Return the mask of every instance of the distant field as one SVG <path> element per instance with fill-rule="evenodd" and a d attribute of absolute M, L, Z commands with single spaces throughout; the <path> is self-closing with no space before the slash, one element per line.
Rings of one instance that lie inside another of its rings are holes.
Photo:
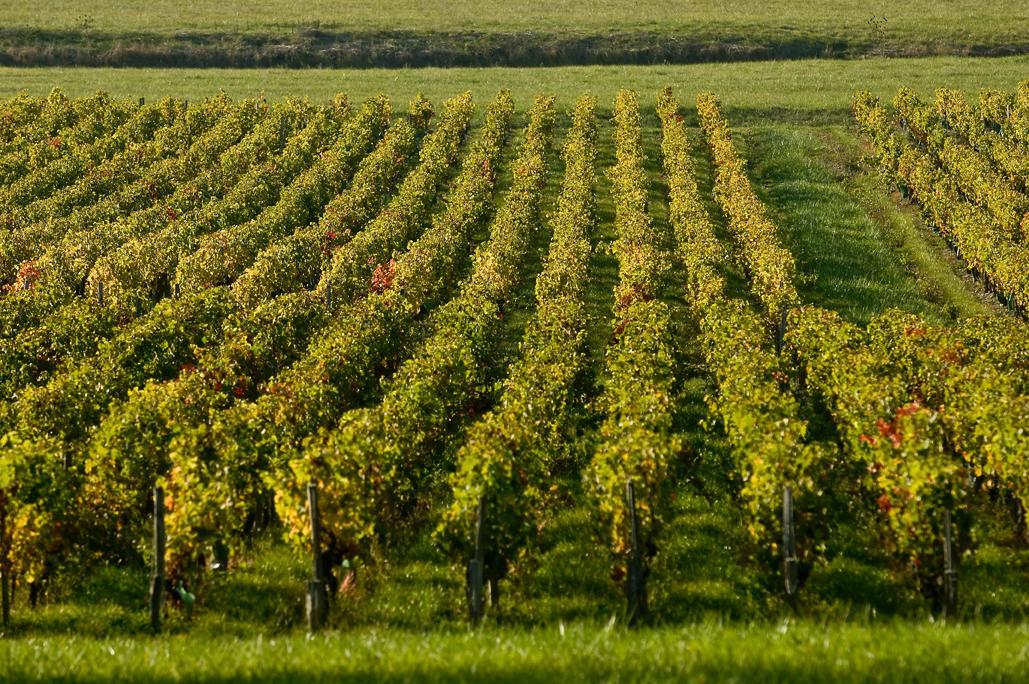
<path fill-rule="evenodd" d="M 857 31 L 870 33 L 869 18 L 886 17 L 886 33 L 976 37 L 1016 35 L 1029 29 L 1029 7 L 1017 0 L 992 0 L 986 3 L 967 0 L 912 0 L 904 3 L 868 2 L 864 0 L 766 0 L 694 0 L 688 1 L 638 0 L 629 4 L 618 0 L 529 2 L 525 0 L 491 3 L 480 0 L 345 0 L 314 0 L 277 2 L 272 0 L 192 0 L 185 2 L 100 1 L 84 4 L 75 0 L 51 0 L 42 14 L 38 5 L 7 0 L 0 5 L 5 24 L 50 29 L 88 28 L 108 32 L 244 31 L 263 32 L 307 26 L 341 30 L 499 31 L 541 30 L 580 33 L 595 31 L 646 29 L 669 33 L 685 31 L 703 32 L 711 27 L 767 27 L 762 30 L 822 31 L 842 36 Z"/>
<path fill-rule="evenodd" d="M 401 101 L 418 91 L 435 101 L 468 89 L 478 93 L 505 87 L 522 103 L 542 92 L 554 94 L 559 105 L 569 107 L 579 93 L 588 90 L 597 96 L 603 108 L 610 105 L 618 89 L 630 84 L 645 94 L 671 83 L 687 98 L 704 89 L 719 92 L 727 108 L 747 123 L 749 115 L 765 122 L 771 113 L 777 120 L 803 123 L 850 122 L 849 107 L 854 92 L 866 88 L 881 96 L 891 96 L 902 85 L 927 94 L 944 84 L 973 94 L 986 87 L 1010 90 L 1029 73 L 1029 57 L 1020 56 L 1000 59 L 943 57 L 918 59 L 816 60 L 750 63 L 731 65 L 706 64 L 667 66 L 607 66 L 524 69 L 506 68 L 296 70 L 278 69 L 206 69 L 0 68 L 0 97 L 9 97 L 21 91 L 40 96 L 55 86 L 76 97 L 101 89 L 117 96 L 156 98 L 170 96 L 197 99 L 223 90 L 232 97 L 265 96 L 273 100 L 289 95 L 324 100 L 341 91 L 358 100 L 381 92 Z"/>
<path fill-rule="evenodd" d="M 514 65 L 682 62 L 827 56 L 966 54 L 1002 55 L 1025 52 L 1029 46 L 1029 8 L 1016 0 L 934 2 L 921 0 L 904 3 L 864 2 L 705 0 L 690 3 L 647 0 L 630 4 L 608 0 L 581 4 L 567 0 L 544 3 L 518 2 L 484 3 L 480 0 L 379 3 L 370 1 L 254 2 L 201 0 L 179 3 L 110 2 L 84 3 L 65 0 L 47 3 L 46 12 L 32 3 L 6 1 L 0 4 L 0 59 L 9 64 L 52 64 L 208 66 L 312 65 L 361 66 L 510 64 Z"/>

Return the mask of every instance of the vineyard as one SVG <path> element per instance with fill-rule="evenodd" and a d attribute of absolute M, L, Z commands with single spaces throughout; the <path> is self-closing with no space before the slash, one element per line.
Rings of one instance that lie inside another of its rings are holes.
<path fill-rule="evenodd" d="M 61 602 L 84 574 L 113 567 L 148 576 L 153 627 L 180 630 L 222 608 L 210 597 L 269 557 L 287 567 L 276 579 L 288 608 L 267 626 L 343 627 L 414 572 L 431 578 L 434 606 L 382 620 L 429 628 L 433 622 L 533 620 L 533 601 L 556 601 L 545 617 L 601 613 L 616 604 L 618 620 L 638 625 L 724 607 L 695 587 L 675 558 L 712 523 L 700 509 L 719 510 L 725 543 L 703 553 L 713 575 L 745 574 L 747 601 L 764 615 L 845 599 L 831 585 L 845 559 L 860 556 L 878 579 L 866 591 L 892 593 L 936 616 L 970 615 L 963 574 L 990 553 L 1017 568 L 1014 581 L 979 572 L 973 592 L 1002 591 L 1025 580 L 1029 527 L 1029 85 L 1010 92 L 939 89 L 930 100 L 903 88 L 890 103 L 863 91 L 853 97 L 853 122 L 882 196 L 916 214 L 949 245 L 963 278 L 986 294 L 985 315 L 946 317 L 890 308 L 862 321 L 807 297 L 809 280 L 754 174 L 748 152 L 715 94 L 680 101 L 670 87 L 653 94 L 621 90 L 613 103 L 582 94 L 567 112 L 548 95 L 520 103 L 506 90 L 411 101 L 206 98 L 200 101 L 21 95 L 0 103 L 0 558 L 4 624 L 32 633 L 33 612 Z M 128 589 L 138 625 L 147 624 L 145 581 Z"/>

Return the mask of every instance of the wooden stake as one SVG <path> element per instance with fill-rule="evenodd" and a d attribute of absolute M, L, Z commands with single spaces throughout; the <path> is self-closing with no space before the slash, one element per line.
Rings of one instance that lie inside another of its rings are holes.
<path fill-rule="evenodd" d="M 785 586 L 787 597 L 791 599 L 795 596 L 798 586 L 798 562 L 794 526 L 794 513 L 792 493 L 791 488 L 787 486 L 784 490 L 783 497 L 783 511 L 782 515 L 783 533 L 783 555 Z"/>
<path fill-rule="evenodd" d="M 469 606 L 469 617 L 472 624 L 477 624 L 481 621 L 484 611 L 483 581 L 484 575 L 484 557 L 482 541 L 485 498 L 481 496 L 478 504 L 474 543 L 474 556 L 469 562 L 467 573 L 467 590 Z"/>
<path fill-rule="evenodd" d="M 104 307 L 104 283 L 102 280 L 98 282 L 97 293 L 97 300 L 100 307 Z"/>
<path fill-rule="evenodd" d="M 0 570 L 0 618 L 4 627 L 8 626 L 10 621 L 11 599 L 11 586 L 8 563 L 4 563 Z"/>
<path fill-rule="evenodd" d="M 307 601 L 306 606 L 309 631 L 313 632 L 318 630 L 324 624 L 328 611 L 326 587 L 322 569 L 320 542 L 320 518 L 317 499 L 317 486 L 313 483 L 309 483 L 307 489 L 311 531 L 312 557 L 312 569 L 313 579 L 308 582 Z"/>
<path fill-rule="evenodd" d="M 629 626 L 635 626 L 647 611 L 646 584 L 645 569 L 640 546 L 639 526 L 636 508 L 634 484 L 630 478 L 626 485 L 626 497 L 630 526 L 630 536 L 631 548 L 626 589 L 627 595 L 627 618 Z"/>
<path fill-rule="evenodd" d="M 166 543 L 164 515 L 164 496 L 162 487 L 154 487 L 154 515 L 153 546 L 154 556 L 150 590 L 150 618 L 152 630 L 156 633 L 161 631 L 161 614 L 163 603 L 165 584 L 165 555 Z"/>
<path fill-rule="evenodd" d="M 954 564 L 953 549 L 953 536 L 951 520 L 951 510 L 944 510 L 944 578 L 945 600 L 945 615 L 950 616 L 955 615 L 957 602 L 957 572 Z"/>
<path fill-rule="evenodd" d="M 499 579 L 495 577 L 491 577 L 489 580 L 490 600 L 491 609 L 496 610 L 500 608 L 500 598 Z"/>

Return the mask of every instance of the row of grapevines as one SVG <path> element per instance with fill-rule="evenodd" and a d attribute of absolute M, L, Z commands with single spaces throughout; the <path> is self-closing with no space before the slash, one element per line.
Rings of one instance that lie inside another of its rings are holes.
<path fill-rule="evenodd" d="M 535 535 L 549 489 L 552 470 L 574 439 L 575 383 L 585 364 L 586 292 L 588 267 L 595 224 L 596 99 L 586 96 L 579 99 L 572 114 L 572 126 L 564 146 L 565 171 L 557 212 L 551 219 L 552 239 L 545 265 L 536 282 L 536 312 L 529 323 L 520 348 L 521 356 L 512 366 L 498 405 L 473 426 L 456 457 L 457 469 L 449 478 L 453 498 L 437 531 L 437 538 L 455 555 L 467 557 L 473 544 L 477 511 L 480 500 L 485 504 L 484 538 L 488 540 L 485 561 L 486 576 L 503 576 L 508 561 Z"/>
<path fill-rule="evenodd" d="M 6 297 L 1 304 L 9 335 L 33 325 L 38 325 L 44 316 L 71 300 L 85 281 L 97 259 L 137 236 L 149 234 L 171 219 L 167 207 L 157 206 L 148 211 L 136 212 L 99 225 L 70 231 L 32 262 L 33 277 L 31 289 Z M 159 164 L 153 175 L 129 189 L 134 199 L 130 206 L 143 203 L 152 204 L 162 197 L 178 189 L 176 196 L 178 202 L 198 206 L 207 195 L 200 188 L 184 185 L 211 166 L 251 128 L 254 122 L 254 107 L 245 105 L 232 110 L 179 158 L 169 159 Z M 160 189 L 152 195 L 147 194 L 155 188 Z"/>
<path fill-rule="evenodd" d="M 853 104 L 854 113 L 861 128 L 871 140 L 882 169 L 887 175 L 912 193 L 929 219 L 956 247 L 966 262 L 1020 309 L 1029 307 L 1029 252 L 1024 244 L 1016 244 L 990 213 L 962 198 L 956 181 L 941 169 L 934 159 L 919 149 L 898 133 L 886 109 L 869 93 L 858 93 Z"/>
<path fill-rule="evenodd" d="M 529 126 L 515 165 L 515 179 L 491 227 L 489 240 L 476 251 L 471 277 L 463 283 L 457 296 L 434 313 L 431 323 L 433 331 L 411 359 L 405 361 L 391 379 L 382 402 L 375 406 L 348 411 L 338 425 L 306 440 L 302 452 L 289 463 L 280 463 L 275 473 L 277 508 L 286 523 L 289 540 L 303 544 L 300 525 L 304 486 L 316 480 L 328 495 L 328 547 L 335 553 L 350 555 L 377 533 L 384 533 L 386 520 L 400 521 L 412 508 L 422 483 L 442 466 L 440 455 L 473 406 L 489 392 L 488 376 L 495 360 L 506 308 L 521 279 L 524 262 L 530 250 L 546 176 L 546 156 L 555 119 L 553 98 L 539 98 L 531 109 Z"/>
<path fill-rule="evenodd" d="M 24 330 L 4 344 L 0 351 L 0 393 L 6 397 L 17 396 L 26 386 L 42 384 L 64 364 L 85 359 L 95 354 L 98 345 L 113 334 L 120 327 L 148 310 L 153 304 L 138 292 L 136 297 L 126 297 L 116 302 L 105 302 L 102 306 L 95 297 L 77 297 L 44 316 L 41 322 Z"/>
<path fill-rule="evenodd" d="M 64 156 L 77 147 L 93 144 L 98 138 L 109 135 L 128 120 L 139 109 L 125 100 L 113 100 L 101 91 L 92 97 L 76 100 L 69 104 L 69 109 L 77 115 L 75 120 L 71 121 L 49 138 L 32 144 L 27 147 L 0 156 L 0 184 L 9 185 L 27 174 Z"/>
<path fill-rule="evenodd" d="M 819 309 L 803 307 L 791 312 L 786 340 L 788 350 L 803 370 L 804 387 L 821 398 L 832 415 L 843 449 L 852 460 L 864 466 L 863 486 L 876 497 L 876 504 L 890 534 L 888 538 L 893 551 L 911 560 L 917 568 L 936 552 L 943 511 L 962 499 L 965 481 L 963 465 L 947 449 L 941 414 L 911 392 L 903 379 L 891 371 L 885 358 L 869 343 L 869 333 L 841 319 L 838 314 Z"/>
<path fill-rule="evenodd" d="M 67 145 L 64 155 L 41 168 L 35 170 L 0 190 L 0 205 L 3 209 L 3 224 L 6 229 L 16 228 L 10 207 L 20 207 L 52 194 L 77 181 L 94 168 L 125 152 L 126 148 L 142 144 L 158 135 L 161 130 L 170 126 L 183 115 L 186 109 L 182 102 L 166 99 L 158 103 L 139 108 L 131 118 L 110 134 L 89 144 L 77 145 Z"/>
<path fill-rule="evenodd" d="M 773 322 L 778 321 L 782 311 L 796 304 L 798 297 L 794 284 L 796 268 L 792 254 L 781 245 L 775 225 L 768 216 L 765 206 L 754 192 L 746 173 L 746 163 L 737 150 L 728 125 L 713 95 L 704 92 L 697 99 L 698 115 L 716 166 L 714 193 L 715 198 L 727 219 L 730 231 L 740 246 L 741 255 L 755 293 Z"/>
<path fill-rule="evenodd" d="M 104 516 L 119 521 L 130 541 L 139 527 L 125 525 L 126 520 L 141 521 L 142 505 L 156 478 L 168 472 L 168 446 L 175 432 L 203 422 L 209 412 L 225 410 L 234 401 L 256 398 L 256 388 L 277 370 L 292 362 L 303 352 L 310 337 L 328 321 L 328 310 L 316 295 L 304 290 L 269 301 L 258 297 L 255 309 L 236 300 L 237 308 L 224 324 L 222 340 L 199 352 L 196 364 L 187 366 L 176 380 L 168 383 L 154 382 L 132 393 L 127 400 L 113 406 L 91 442 L 87 464 L 89 475 L 86 495 L 92 500 L 108 500 Z M 403 127 L 413 136 L 413 125 L 424 126 L 428 119 L 425 100 L 419 99 L 412 103 L 411 123 Z M 265 278 L 272 280 L 282 277 L 272 264 L 266 264 L 270 269 Z M 354 182 L 370 182 L 366 174 L 356 174 Z M 351 189 L 360 194 L 363 190 L 352 184 Z"/>
<path fill-rule="evenodd" d="M 244 306 L 317 282 L 323 264 L 339 246 L 345 243 L 362 227 L 380 212 L 415 154 L 418 139 L 429 119 L 427 105 L 419 100 L 412 103 L 410 120 L 398 120 L 388 130 L 373 152 L 361 162 L 349 187 L 327 204 L 319 221 L 266 248 L 251 267 L 232 284 L 235 295 Z"/>
<path fill-rule="evenodd" d="M 406 313 L 409 325 L 417 309 L 384 294 L 375 292 L 351 306 L 340 298 L 337 318 L 316 336 L 304 358 L 263 385 L 264 376 L 251 379 L 263 393 L 256 401 L 237 403 L 231 410 L 212 416 L 210 429 L 200 426 L 172 443 L 173 473 L 169 491 L 177 492 L 178 511 L 169 522 L 179 530 L 178 558 L 188 558 L 203 552 L 205 541 L 239 529 L 239 521 L 256 505 L 252 492 L 263 491 L 260 478 L 275 455 L 289 453 L 309 431 L 338 419 L 338 414 L 374 386 L 377 369 L 409 332 L 410 325 L 384 329 L 381 322 Z M 450 280 L 452 272 L 433 264 L 461 253 L 472 230 L 486 210 L 494 180 L 492 169 L 501 153 L 513 106 L 506 91 L 488 109 L 480 140 L 464 163 L 455 188 L 431 230 L 397 259 L 397 284 L 405 262 L 412 267 L 405 274 L 414 293 Z M 396 220 L 420 224 L 426 220 L 432 207 L 432 195 L 422 192 L 423 184 L 406 182 L 381 215 L 360 234 L 390 228 Z M 422 149 L 426 163 L 435 159 L 443 146 L 450 145 L 447 135 L 430 135 Z M 462 119 L 467 115 L 462 107 L 449 107 L 442 117 Z M 214 501 L 232 502 L 228 507 L 211 506 Z M 306 296 L 306 290 L 277 300 Z M 448 241 L 438 239 L 445 235 L 457 236 Z M 439 130 L 454 127 L 444 121 Z M 429 154 L 423 150 L 429 146 L 437 148 Z"/>
<path fill-rule="evenodd" d="M 69 442 L 80 440 L 106 411 L 110 401 L 124 395 L 129 389 L 142 385 L 147 378 L 166 375 L 194 357 L 194 346 L 209 342 L 220 328 L 230 309 L 231 296 L 222 290 L 214 289 L 199 294 L 163 300 L 149 313 L 123 327 L 113 338 L 102 343 L 97 354 L 57 373 L 45 385 L 27 388 L 18 398 L 11 410 L 17 415 L 17 428 L 20 433 L 31 436 L 53 436 Z"/>
<path fill-rule="evenodd" d="M 0 145 L 0 155 L 5 155 L 25 149 L 36 143 L 47 140 L 57 133 L 60 129 L 73 124 L 78 114 L 78 109 L 74 106 L 76 101 L 68 98 L 59 88 L 55 88 L 44 98 L 23 98 L 14 102 L 10 120 L 5 127 L 2 145 Z"/>
<path fill-rule="evenodd" d="M 699 323 L 701 351 L 708 369 L 714 377 L 719 391 L 708 399 L 712 414 L 721 419 L 743 481 L 741 494 L 748 511 L 748 528 L 755 540 L 767 543 L 783 487 L 791 485 L 798 494 L 798 506 L 808 506 L 801 493 L 814 491 L 813 472 L 821 451 L 804 443 L 807 427 L 795 398 L 782 387 L 786 370 L 767 339 L 764 323 L 743 301 L 728 299 L 722 272 L 729 260 L 718 238 L 700 193 L 683 118 L 678 112 L 679 105 L 668 88 L 659 95 L 657 110 L 662 122 L 663 166 L 669 189 L 669 217 L 676 237 L 677 255 L 686 270 L 686 293 L 692 316 Z"/>
<path fill-rule="evenodd" d="M 311 166 L 326 147 L 332 143 L 342 123 L 348 120 L 349 108 L 344 102 L 332 112 L 311 110 L 306 103 L 295 102 L 289 105 L 291 112 L 296 106 L 301 108 L 289 115 L 289 123 L 281 129 L 284 133 L 295 127 L 302 129 L 282 142 L 282 136 L 276 136 L 274 148 L 261 147 L 252 151 L 254 162 L 236 184 L 218 200 L 206 204 L 193 213 L 181 216 L 156 233 L 129 241 L 108 256 L 98 261 L 89 277 L 91 283 L 103 282 L 113 296 L 138 289 L 156 291 L 172 279 L 181 258 L 194 251 L 203 236 L 253 220 L 266 208 L 278 202 L 283 188 Z M 390 106 L 386 98 L 377 98 L 364 105 L 376 117 L 389 116 Z"/>
<path fill-rule="evenodd" d="M 235 308 L 223 324 L 221 333 L 214 343 L 198 351 L 196 359 L 183 365 L 174 380 L 150 379 L 145 386 L 130 391 L 124 400 L 114 402 L 91 437 L 85 457 L 86 479 L 83 495 L 87 510 L 96 510 L 96 526 L 119 539 L 112 549 L 129 549 L 144 540 L 149 513 L 146 507 L 150 491 L 160 477 L 168 476 L 171 465 L 170 449 L 174 437 L 216 418 L 235 403 L 255 399 L 261 382 L 302 355 L 310 337 L 326 324 L 330 313 L 307 290 L 275 298 L 245 312 Z"/>
<path fill-rule="evenodd" d="M 439 454 L 449 436 L 453 434 L 490 391 L 506 311 L 519 284 L 537 227 L 547 172 L 547 157 L 554 120 L 553 97 L 540 97 L 530 111 L 530 124 L 514 167 L 514 182 L 492 225 L 489 240 L 476 251 L 472 274 L 462 285 L 458 295 L 432 315 L 433 333 L 390 380 L 383 401 L 374 407 L 354 409 L 343 416 L 338 425 L 307 440 L 300 455 L 274 470 L 277 511 L 287 524 L 287 538 L 304 546 L 304 488 L 308 482 L 317 482 L 323 492 L 322 525 L 331 552 L 348 556 L 407 517 L 431 475 L 444 467 L 445 458 Z"/>
<path fill-rule="evenodd" d="M 984 119 L 996 127 L 1006 137 L 1023 146 L 1029 146 L 1029 79 L 1020 83 L 1014 93 L 991 90 L 984 90 L 980 93 L 979 102 L 979 109 Z"/>
<path fill-rule="evenodd" d="M 158 148 L 145 146 L 147 140 L 170 136 L 172 131 L 185 126 L 184 109 L 173 101 L 167 101 L 160 106 L 146 107 L 108 139 L 123 143 L 120 148 L 111 144 L 111 156 L 97 149 L 100 145 L 86 146 L 5 188 L 0 191 L 0 206 L 5 207 L 3 222 L 9 229 L 0 239 L 0 281 L 10 282 L 21 263 L 57 240 L 78 221 L 60 214 L 48 215 L 44 212 L 39 220 L 34 221 L 16 217 L 16 210 L 23 204 L 37 205 L 41 198 L 65 196 L 77 187 L 94 184 L 97 196 L 108 198 L 104 205 L 118 204 L 111 199 L 120 187 L 114 170 L 120 165 L 129 166 L 134 161 L 145 166 L 156 162 L 156 158 L 146 152 L 157 153 Z M 19 287 L 25 284 L 20 280 L 14 284 Z M 183 152 L 184 148 L 175 148 L 176 153 Z"/>
<path fill-rule="evenodd" d="M 375 105 L 374 100 L 345 125 L 331 147 L 318 158 L 314 165 L 302 172 L 282 191 L 278 202 L 250 221 L 220 230 L 203 237 L 195 251 L 181 259 L 173 280 L 185 290 L 231 283 L 251 265 L 263 249 L 271 243 L 288 236 L 298 227 L 317 219 L 331 197 L 336 195 L 349 180 L 358 164 L 389 125 L 388 113 Z"/>
<path fill-rule="evenodd" d="M 182 179 L 191 177 L 207 166 L 208 162 L 237 141 L 253 124 L 254 108 L 234 107 L 224 111 L 215 123 L 187 148 L 180 151 L 180 156 L 166 157 L 152 165 L 144 175 L 132 169 L 131 174 L 138 177 L 138 181 L 124 184 L 121 188 L 102 189 L 88 184 L 86 192 L 81 189 L 81 180 L 70 187 L 72 199 L 62 192 L 29 206 L 28 211 L 40 206 L 53 208 L 53 213 L 38 216 L 34 226 L 28 226 L 19 232 L 23 237 L 17 244 L 26 251 L 15 256 L 37 260 L 55 247 L 60 250 L 58 241 L 86 233 L 100 224 L 119 219 L 130 213 L 153 204 L 160 198 L 175 190 Z M 49 281 L 46 273 L 33 276 L 31 285 L 36 285 L 37 280 Z M 199 167 L 186 165 L 186 161 L 205 164 Z M 110 195 L 103 196 L 99 193 L 112 191 Z M 34 269 L 39 270 L 38 264 L 33 263 Z"/>
<path fill-rule="evenodd" d="M 914 314 L 882 316 L 869 325 L 870 340 L 882 358 L 888 359 L 890 372 L 904 380 L 910 392 L 928 405 L 937 407 L 950 445 L 966 462 L 976 477 L 985 479 L 990 484 L 1008 489 L 1020 499 L 1024 511 L 1029 509 L 1029 440 L 1025 434 L 1029 421 L 1029 335 L 1025 327 L 999 317 L 966 319 L 955 327 L 930 326 Z"/>
<path fill-rule="evenodd" d="M 983 207 L 992 214 L 1013 240 L 1021 234 L 1020 226 L 1029 208 L 1029 197 L 1011 187 L 1007 181 L 987 160 L 948 132 L 934 108 L 924 103 L 912 91 L 902 88 L 893 101 L 902 125 L 918 138 L 938 160 L 943 168 L 953 177 L 961 191 L 971 201 Z"/>
<path fill-rule="evenodd" d="M 77 297 L 47 316 L 39 325 L 24 331 L 0 352 L 0 368 L 4 377 L 4 387 L 13 392 L 25 384 L 37 384 L 67 359 L 84 359 L 94 352 L 98 344 L 112 335 L 117 328 L 150 308 L 154 302 L 148 291 L 108 290 L 104 307 L 93 296 Z M 276 114 L 265 119 L 242 141 L 224 153 L 218 163 L 207 170 L 189 186 L 194 189 L 184 199 L 179 191 L 169 199 L 167 206 L 155 207 L 138 213 L 129 219 L 139 225 L 162 225 L 212 193 L 218 195 L 252 165 L 260 169 L 259 161 L 273 152 L 281 142 L 281 135 L 292 129 L 309 109 L 307 104 L 296 102 L 277 107 Z M 96 283 L 97 272 L 105 273 L 105 261 L 121 252 L 117 249 L 114 254 L 101 258 L 93 269 L 87 282 Z M 208 202 L 207 206 L 220 200 L 216 199 Z"/>
<path fill-rule="evenodd" d="M 30 577 L 73 553 L 85 553 L 92 545 L 102 545 L 103 540 L 87 528 L 93 518 L 78 507 L 84 474 L 83 443 L 109 403 L 150 378 L 168 377 L 193 358 L 195 348 L 217 339 L 222 324 L 234 301 L 225 289 L 214 289 L 160 302 L 152 312 L 125 327 L 118 335 L 102 344 L 97 355 L 54 376 L 47 385 L 28 389 L 16 401 L 4 405 L 1 420 L 4 424 L 0 460 L 14 470 L 9 481 L 13 485 L 3 493 L 16 524 L 10 538 L 13 557 L 23 573 Z M 13 422 L 13 429 L 7 430 L 7 422 Z"/>
<path fill-rule="evenodd" d="M 613 246 L 619 269 L 619 281 L 615 288 L 614 337 L 606 352 L 603 388 L 599 405 L 606 415 L 600 430 L 600 443 L 584 475 L 586 488 L 598 513 L 603 535 L 619 563 L 624 563 L 631 548 L 626 483 L 631 480 L 635 487 L 641 547 L 648 551 L 653 550 L 670 481 L 666 475 L 683 448 L 682 437 L 675 431 L 675 361 L 672 316 L 669 306 L 658 298 L 672 259 L 664 246 L 668 239 L 653 223 L 647 209 L 648 180 L 643 149 L 640 111 L 636 92 L 622 90 L 615 100 L 615 123 L 616 165 L 610 170 L 617 236 Z"/>
<path fill-rule="evenodd" d="M 996 165 L 1016 189 L 1025 190 L 1029 182 L 1029 149 L 1011 141 L 988 128 L 979 111 L 969 104 L 960 91 L 940 87 L 935 94 L 934 104 L 938 114 L 956 131 L 968 141 L 969 145 Z M 1027 228 L 1023 226 L 1022 235 L 1027 236 Z"/>
<path fill-rule="evenodd" d="M 184 153 L 192 149 L 195 155 L 202 147 L 196 143 L 228 116 L 240 116 L 237 105 L 224 96 L 209 99 L 187 108 L 173 124 L 157 131 L 152 139 L 133 146 L 90 169 L 71 184 L 48 196 L 12 210 L 14 225 L 25 226 L 37 222 L 51 221 L 74 214 L 72 226 L 79 229 L 123 215 L 128 210 L 143 206 L 154 199 L 157 188 L 151 186 L 149 179 L 163 170 L 174 166 Z"/>
<path fill-rule="evenodd" d="M 49 98 L 59 99 L 64 97 L 60 90 L 55 88 L 50 94 L 48 98 L 31 96 L 21 92 L 10 100 L 4 102 L 0 114 L 0 148 L 5 154 L 13 141 L 23 134 L 23 127 L 39 119 L 40 115 Z"/>
<path fill-rule="evenodd" d="M 391 208 L 378 218 L 372 230 L 362 231 L 342 249 L 338 249 L 333 253 L 331 263 L 324 270 L 317 289 L 321 295 L 328 289 L 345 301 L 352 299 L 360 292 L 367 290 L 368 280 L 382 255 L 402 248 L 405 243 L 417 236 L 423 224 L 404 220 L 403 207 L 423 205 L 428 197 L 433 197 L 445 180 L 446 172 L 456 160 L 462 135 L 468 126 L 473 109 L 471 94 L 467 92 L 449 101 L 446 105 L 440 126 L 421 148 L 418 166 L 404 181 L 398 195 L 402 200 L 396 212 Z"/>

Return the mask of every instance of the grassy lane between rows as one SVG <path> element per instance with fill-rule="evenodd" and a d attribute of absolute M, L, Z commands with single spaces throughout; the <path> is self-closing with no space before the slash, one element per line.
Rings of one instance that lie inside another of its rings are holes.
<path fill-rule="evenodd" d="M 880 179 L 859 166 L 860 147 L 851 129 L 842 127 L 817 128 L 774 125 L 740 130 L 740 137 L 747 142 L 751 174 L 761 193 L 775 214 L 786 244 L 796 258 L 802 277 L 798 286 L 804 301 L 835 310 L 861 325 L 891 307 L 918 314 L 940 323 L 964 315 L 1002 312 L 1001 306 L 991 305 L 964 270 L 914 216 L 893 202 Z"/>

